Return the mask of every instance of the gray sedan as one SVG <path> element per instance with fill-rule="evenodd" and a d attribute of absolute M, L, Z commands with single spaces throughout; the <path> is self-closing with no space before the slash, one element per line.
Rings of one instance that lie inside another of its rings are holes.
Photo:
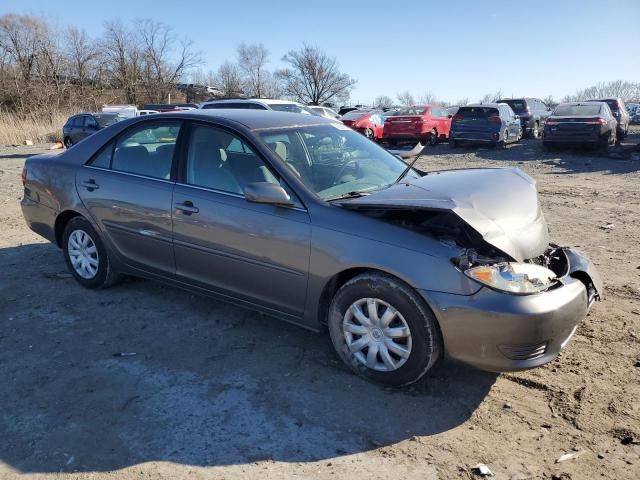
<path fill-rule="evenodd" d="M 593 302 L 603 294 L 599 277 L 590 261 L 580 251 L 551 244 L 533 180 L 519 169 L 474 169 L 425 173 L 410 166 L 347 127 L 321 117 L 280 112 L 249 110 L 200 110 L 129 119 L 102 130 L 58 156 L 33 156 L 24 164 L 22 209 L 29 227 L 61 248 L 70 272 L 84 288 L 105 288 L 127 274 L 160 280 L 252 308 L 317 331 L 328 330 L 339 357 L 358 374 L 388 385 L 406 385 L 422 377 L 443 355 L 492 371 L 520 370 L 551 362 L 566 345 Z"/>

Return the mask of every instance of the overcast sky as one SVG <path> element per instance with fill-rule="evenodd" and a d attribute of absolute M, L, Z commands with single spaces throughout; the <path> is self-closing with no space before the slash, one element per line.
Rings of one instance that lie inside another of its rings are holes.
<path fill-rule="evenodd" d="M 281 67 L 281 58 L 288 50 L 298 48 L 305 42 L 317 46 L 338 59 L 341 69 L 359 81 L 352 95 L 352 102 L 369 103 L 379 95 L 395 96 L 400 91 L 408 90 L 417 97 L 429 90 L 440 99 L 452 102 L 465 97 L 474 102 L 487 93 L 501 89 L 505 95 L 552 96 L 558 98 L 599 82 L 619 79 L 640 82 L 640 0 L 564 0 L 527 2 L 515 1 L 333 1 L 206 1 L 191 0 L 187 2 L 115 0 L 83 2 L 62 0 L 2 0 L 0 13 L 30 13 L 44 17 L 60 26 L 75 25 L 100 36 L 104 20 L 120 18 L 125 21 L 140 18 L 152 18 L 172 25 L 179 35 L 193 40 L 207 62 L 205 70 L 214 69 L 226 59 L 234 60 L 236 46 L 242 41 L 253 43 L 261 42 L 270 50 L 272 70 Z"/>

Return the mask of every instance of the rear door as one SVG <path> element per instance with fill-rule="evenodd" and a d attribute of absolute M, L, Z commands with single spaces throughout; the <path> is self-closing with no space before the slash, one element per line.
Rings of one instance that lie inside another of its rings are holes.
<path fill-rule="evenodd" d="M 181 181 L 176 184 L 173 201 L 173 230 L 177 275 L 186 282 L 228 296 L 296 317 L 302 317 L 306 295 L 311 230 L 308 212 L 299 201 L 294 208 L 247 202 L 243 194 L 244 187 L 251 182 L 264 182 L 279 183 L 279 179 L 269 165 L 246 140 L 234 133 L 221 127 L 193 123 L 181 167 Z M 286 145 L 277 145 L 276 152 L 287 159 Z"/>
<path fill-rule="evenodd" d="M 154 273 L 175 274 L 175 267 L 172 243 L 172 229 L 171 216 L 174 181 L 172 176 L 174 152 L 181 125 L 181 121 L 159 120 L 150 117 L 126 130 L 108 144 L 84 166 L 78 170 L 76 177 L 77 190 L 85 206 L 108 241 L 120 257 L 130 266 Z"/>
<path fill-rule="evenodd" d="M 89 136 L 94 133 L 98 130 L 98 125 L 95 119 L 90 115 L 83 115 L 83 125 L 80 136 L 79 140 L 83 139 Z"/>
<path fill-rule="evenodd" d="M 84 121 L 85 115 L 77 115 L 72 121 L 70 127 L 70 132 L 69 136 L 72 140 L 74 144 L 78 143 L 80 141 L 84 138 Z"/>

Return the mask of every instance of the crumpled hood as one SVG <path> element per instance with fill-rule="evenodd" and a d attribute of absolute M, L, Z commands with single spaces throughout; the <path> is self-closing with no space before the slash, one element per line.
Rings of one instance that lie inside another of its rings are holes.
<path fill-rule="evenodd" d="M 418 179 L 411 179 L 366 196 L 348 200 L 343 203 L 354 206 L 369 206 L 399 208 L 411 207 L 452 211 L 483 236 L 486 241 L 518 261 L 535 257 L 542 254 L 549 246 L 548 230 L 539 203 L 534 180 L 524 172 L 516 168 L 479 168 L 477 169 L 451 170 L 430 173 Z"/>

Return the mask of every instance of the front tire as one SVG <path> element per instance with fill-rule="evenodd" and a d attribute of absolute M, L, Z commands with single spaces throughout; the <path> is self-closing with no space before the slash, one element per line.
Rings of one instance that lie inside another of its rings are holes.
<path fill-rule="evenodd" d="M 66 226 L 63 235 L 63 252 L 66 265 L 76 281 L 86 288 L 94 289 L 110 287 L 119 280 L 120 276 L 112 267 L 109 256 L 99 235 L 90 223 L 84 217 L 78 216 L 71 219 Z"/>
<path fill-rule="evenodd" d="M 404 386 L 419 380 L 439 359 L 442 348 L 442 340 L 435 315 L 413 289 L 392 277 L 376 273 L 365 273 L 355 277 L 340 288 L 333 299 L 330 308 L 328 324 L 333 345 L 341 359 L 358 375 L 381 384 L 391 386 Z"/>

